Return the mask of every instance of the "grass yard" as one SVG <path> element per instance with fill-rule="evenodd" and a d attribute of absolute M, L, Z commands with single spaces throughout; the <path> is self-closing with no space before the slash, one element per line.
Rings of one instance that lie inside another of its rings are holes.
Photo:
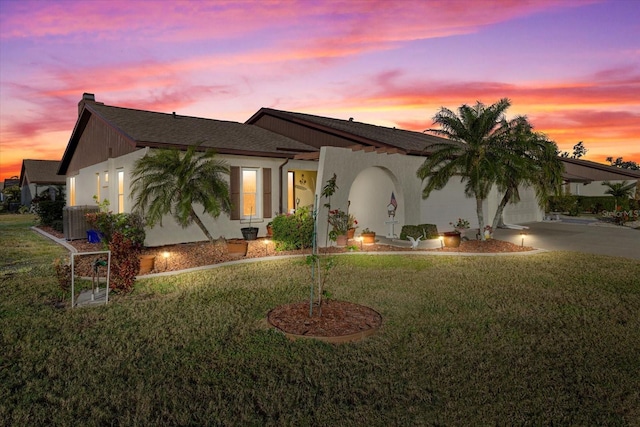
<path fill-rule="evenodd" d="M 30 216 L 0 216 L 0 425 L 268 425 L 317 426 L 524 425 L 640 425 L 640 263 L 634 260 L 556 252 L 530 256 L 486 257 L 381 256 L 371 255 L 341 256 L 326 286 L 332 297 L 370 306 L 384 315 L 383 327 L 377 334 L 359 343 L 336 346 L 313 341 L 291 342 L 265 325 L 266 312 L 277 305 L 308 299 L 309 272 L 303 260 L 294 259 L 221 267 L 207 271 L 138 281 L 132 295 L 114 297 L 108 306 L 68 310 L 55 309 L 57 286 L 50 263 L 66 251 L 29 230 Z"/>

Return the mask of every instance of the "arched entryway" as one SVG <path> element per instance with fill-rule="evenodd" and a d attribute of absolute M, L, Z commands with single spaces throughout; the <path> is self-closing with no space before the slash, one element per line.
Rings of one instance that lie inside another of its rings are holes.
<path fill-rule="evenodd" d="M 399 191 L 398 180 L 391 171 L 383 167 L 374 166 L 365 169 L 358 173 L 350 187 L 348 199 L 350 203 L 349 211 L 358 219 L 358 232 L 368 228 L 380 235 L 387 235 L 389 229 L 385 221 L 389 220 L 387 208 L 390 202 L 392 193 L 394 193 L 398 204 L 395 217 L 399 224 L 404 224 L 404 212 Z M 400 234 L 400 229 L 396 227 L 395 234 Z"/>

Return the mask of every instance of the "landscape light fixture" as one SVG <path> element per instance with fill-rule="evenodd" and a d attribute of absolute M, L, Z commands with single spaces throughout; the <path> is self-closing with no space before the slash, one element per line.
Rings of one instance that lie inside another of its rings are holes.
<path fill-rule="evenodd" d="M 265 252 L 265 256 L 268 255 L 268 246 L 270 242 L 270 240 L 269 239 L 265 239 L 263 240 L 264 244 Z"/>
<path fill-rule="evenodd" d="M 170 253 L 166 251 L 164 251 L 162 255 L 165 261 L 165 271 L 167 270 L 168 264 L 168 259 L 170 255 Z"/>
<path fill-rule="evenodd" d="M 520 233 L 521 239 L 521 247 L 524 247 L 524 240 L 526 233 L 522 232 Z"/>
<path fill-rule="evenodd" d="M 360 248 L 362 252 L 363 249 L 363 238 L 364 237 L 360 236 L 356 239 L 360 242 Z"/>
<path fill-rule="evenodd" d="M 439 236 L 439 239 L 441 244 L 441 248 L 444 248 L 444 243 L 443 245 L 444 237 L 445 236 Z"/>

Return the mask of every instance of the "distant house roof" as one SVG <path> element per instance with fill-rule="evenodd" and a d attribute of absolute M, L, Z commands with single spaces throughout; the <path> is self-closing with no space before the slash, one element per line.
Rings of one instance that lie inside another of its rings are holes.
<path fill-rule="evenodd" d="M 586 160 L 560 157 L 564 167 L 563 180 L 570 182 L 585 182 L 615 180 L 640 180 L 640 171 L 636 171 L 607 165 Z"/>
<path fill-rule="evenodd" d="M 268 115 L 322 132 L 332 134 L 351 141 L 355 144 L 360 144 L 378 147 L 390 147 L 399 149 L 408 154 L 424 155 L 429 153 L 429 146 L 438 143 L 456 144 L 453 141 L 424 133 L 363 123 L 352 120 L 345 120 L 287 111 L 278 110 L 270 108 L 262 108 L 245 123 L 256 124 L 263 116 Z"/>
<path fill-rule="evenodd" d="M 271 157 L 293 158 L 295 154 L 316 151 L 316 149 L 300 142 L 258 127 L 236 122 L 210 119 L 110 106 L 94 102 L 85 102 L 82 108 L 66 150 L 61 161 L 59 173 L 65 175 L 82 134 L 88 123 L 90 117 L 95 116 L 128 140 L 132 147 L 141 148 L 147 147 L 158 148 L 184 148 L 201 143 L 202 149 L 213 148 L 217 153 Z"/>
<path fill-rule="evenodd" d="M 60 164 L 60 160 L 38 160 L 26 159 L 23 160 L 19 182 L 21 186 L 25 184 L 25 180 L 29 181 L 26 183 L 39 184 L 65 185 L 65 176 L 57 174 Z"/>
<path fill-rule="evenodd" d="M 5 189 L 14 186 L 19 186 L 20 182 L 20 180 L 16 178 L 12 178 L 8 179 L 5 179 L 3 183 L 3 189 Z"/>

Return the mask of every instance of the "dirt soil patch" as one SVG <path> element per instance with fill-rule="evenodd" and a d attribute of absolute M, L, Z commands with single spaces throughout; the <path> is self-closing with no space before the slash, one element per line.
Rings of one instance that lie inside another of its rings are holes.
<path fill-rule="evenodd" d="M 268 320 L 271 325 L 287 333 L 301 336 L 316 337 L 341 337 L 378 329 L 382 323 L 382 316 L 371 308 L 344 301 L 332 300 L 325 300 L 322 305 L 321 312 L 316 304 L 313 309 L 315 313 L 310 317 L 309 301 L 283 305 L 275 308 L 268 315 Z"/>

